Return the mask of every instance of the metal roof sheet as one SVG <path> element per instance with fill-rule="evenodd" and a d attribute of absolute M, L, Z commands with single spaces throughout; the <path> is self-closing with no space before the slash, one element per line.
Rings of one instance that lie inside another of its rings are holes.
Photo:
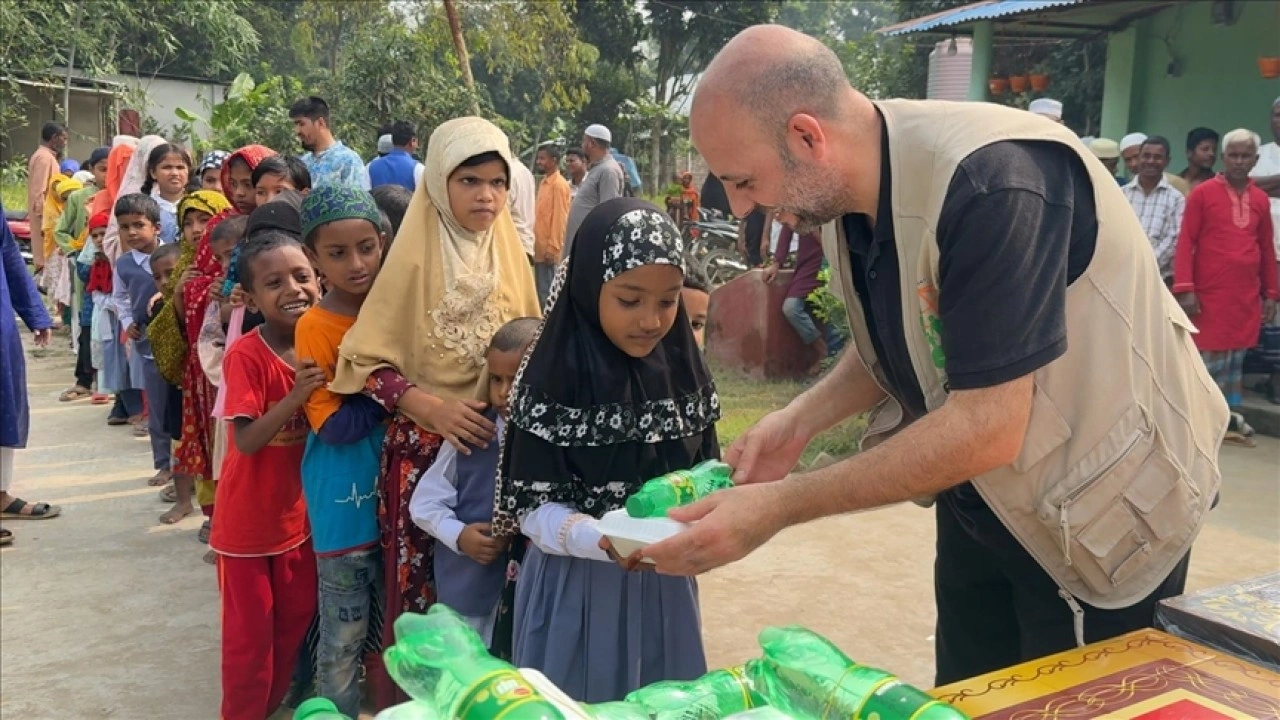
<path fill-rule="evenodd" d="M 879 31 L 882 35 L 893 36 L 922 32 L 983 20 L 987 20 L 1014 15 L 1041 11 L 1057 7 L 1080 4 L 1086 0 L 984 0 L 986 1 L 964 6 L 888 26 Z"/>

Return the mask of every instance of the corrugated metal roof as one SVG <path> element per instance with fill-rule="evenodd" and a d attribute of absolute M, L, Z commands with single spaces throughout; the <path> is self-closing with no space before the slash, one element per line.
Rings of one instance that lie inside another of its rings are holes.
<path fill-rule="evenodd" d="M 987 20 L 1014 15 L 1035 12 L 1062 6 L 1080 4 L 1086 0 L 986 0 L 986 1 L 960 7 L 892 25 L 880 30 L 879 33 L 888 36 L 894 36 L 936 30 L 982 20 Z"/>

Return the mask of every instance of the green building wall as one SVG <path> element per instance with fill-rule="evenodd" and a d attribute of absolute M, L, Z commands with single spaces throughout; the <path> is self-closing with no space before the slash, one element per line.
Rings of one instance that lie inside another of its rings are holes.
<path fill-rule="evenodd" d="M 1256 0 L 1236 4 L 1242 12 L 1234 24 L 1226 26 L 1212 24 L 1209 2 L 1186 2 L 1162 12 L 1110 37 L 1102 119 L 1103 136 L 1118 140 L 1129 131 L 1166 136 L 1173 147 L 1172 171 L 1180 171 L 1185 165 L 1183 150 L 1186 133 L 1196 126 L 1206 126 L 1223 133 L 1238 127 L 1248 127 L 1270 141 L 1269 114 L 1271 104 L 1280 93 L 1280 79 L 1262 79 L 1256 62 L 1259 55 L 1280 55 L 1280 0 Z M 1177 58 L 1178 76 L 1169 75 L 1169 66 Z"/>

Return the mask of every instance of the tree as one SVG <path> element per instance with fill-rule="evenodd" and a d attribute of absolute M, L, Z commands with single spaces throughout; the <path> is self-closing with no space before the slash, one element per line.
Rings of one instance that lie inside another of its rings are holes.
<path fill-rule="evenodd" d="M 470 60 L 462 31 L 458 12 L 452 0 L 442 0 L 447 18 L 458 64 L 461 70 L 462 78 L 467 90 L 474 95 L 475 91 L 475 84 L 470 65 Z M 479 115 L 479 105 L 473 101 L 472 107 L 474 115 Z"/>
<path fill-rule="evenodd" d="M 779 0 L 646 0 L 645 9 L 648 14 L 653 68 L 653 101 L 661 108 L 669 111 L 675 102 L 687 96 L 696 79 L 696 75 L 730 38 L 745 27 L 769 21 L 777 7 Z M 669 117 L 668 112 L 654 112 L 650 114 L 651 165 L 649 169 L 654 189 L 661 186 L 661 143 Z"/>
<path fill-rule="evenodd" d="M 577 0 L 573 12 L 573 22 L 582 41 L 594 46 L 600 55 L 586 87 L 588 99 L 578 112 L 572 126 L 577 133 L 587 125 L 617 117 L 619 109 L 638 99 L 643 99 L 648 88 L 652 86 L 652 73 L 645 61 L 639 46 L 649 37 L 644 17 L 635 3 L 610 0 Z M 615 123 L 611 128 L 615 146 L 625 149 L 630 147 L 631 123 Z M 645 121 L 642 128 L 650 124 Z"/>

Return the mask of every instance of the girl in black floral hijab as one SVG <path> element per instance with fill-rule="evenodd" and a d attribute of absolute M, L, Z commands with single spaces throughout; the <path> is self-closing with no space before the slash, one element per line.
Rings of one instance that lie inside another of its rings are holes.
<path fill-rule="evenodd" d="M 510 398 L 511 414 L 499 469 L 493 533 L 500 536 L 526 535 L 532 542 L 515 591 L 514 664 L 540 670 L 571 696 L 586 702 L 612 701 L 643 685 L 661 680 L 692 679 L 706 672 L 694 579 L 627 571 L 602 548 L 596 522 L 606 512 L 620 508 L 646 479 L 720 456 L 714 426 L 720 415 L 718 398 L 680 301 L 685 265 L 681 236 L 668 217 L 648 202 L 623 197 L 600 205 L 587 216 L 554 283 L 545 322 L 521 369 Z"/>

